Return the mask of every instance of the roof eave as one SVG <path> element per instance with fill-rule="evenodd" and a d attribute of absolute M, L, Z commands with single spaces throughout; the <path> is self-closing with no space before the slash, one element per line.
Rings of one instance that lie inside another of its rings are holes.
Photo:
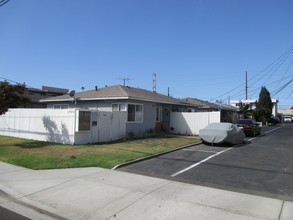
<path fill-rule="evenodd" d="M 127 99 L 130 97 L 107 97 L 105 98 L 75 98 L 77 99 L 72 98 L 68 99 L 69 98 L 63 99 L 58 99 L 44 100 L 40 100 L 40 102 L 65 102 L 77 100 L 78 101 L 88 101 L 103 100 L 116 100 Z"/>
<path fill-rule="evenodd" d="M 42 103 L 51 102 L 61 102 L 70 101 L 74 101 L 74 99 L 72 98 L 68 99 L 61 99 L 47 100 L 40 100 L 38 101 Z"/>

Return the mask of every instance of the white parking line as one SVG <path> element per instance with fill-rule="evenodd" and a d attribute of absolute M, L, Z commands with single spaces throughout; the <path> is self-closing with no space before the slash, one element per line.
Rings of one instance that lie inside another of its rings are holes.
<path fill-rule="evenodd" d="M 228 148 L 224 150 L 210 156 L 190 166 L 186 168 L 171 175 L 171 177 L 176 177 L 176 176 L 185 172 L 205 162 L 213 158 L 214 157 L 219 155 L 233 148 L 234 147 L 229 147 L 231 148 Z"/>
<path fill-rule="evenodd" d="M 212 151 L 204 150 L 190 149 L 183 149 L 181 150 L 186 151 L 199 152 L 212 153 L 216 153 L 219 151 Z"/>
<path fill-rule="evenodd" d="M 275 128 L 264 133 L 265 134 L 271 133 L 272 132 L 281 128 L 282 127 L 279 127 Z"/>
<path fill-rule="evenodd" d="M 265 134 L 259 135 L 262 136 L 266 134 L 268 134 L 277 130 L 281 128 L 282 127 L 279 127 L 275 128 L 264 133 Z M 255 139 L 256 138 L 258 137 L 254 137 L 252 138 L 251 138 L 247 141 L 251 141 Z"/>
<path fill-rule="evenodd" d="M 234 147 L 229 147 L 231 148 L 228 148 L 222 151 L 218 152 L 217 153 L 213 151 L 196 150 L 192 150 L 190 149 L 189 151 L 199 151 L 212 153 L 216 153 L 214 154 L 192 165 L 186 168 L 171 175 L 171 177 L 176 177 L 176 176 L 185 172 L 205 162 L 213 158 L 214 157 L 219 155 L 233 148 Z M 262 135 L 270 133 L 277 130 L 281 128 L 282 127 L 278 127 L 274 129 L 268 131 L 263 134 Z M 251 141 L 257 137 L 255 137 L 250 139 L 247 141 Z M 186 150 L 188 151 L 188 150 L 189 149 L 183 149 Z"/>

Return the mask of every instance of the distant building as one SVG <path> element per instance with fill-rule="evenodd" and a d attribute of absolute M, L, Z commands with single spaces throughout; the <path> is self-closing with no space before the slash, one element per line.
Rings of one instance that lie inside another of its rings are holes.
<path fill-rule="evenodd" d="M 41 89 L 31 88 L 26 88 L 26 90 L 24 94 L 26 97 L 30 99 L 30 103 L 28 103 L 22 106 L 18 106 L 20 107 L 29 108 L 45 108 L 47 107 L 46 103 L 42 103 L 38 101 L 41 99 L 58 96 L 62 95 L 67 94 L 69 90 L 67 89 L 51 87 L 46 86 L 42 86 L 42 88 Z"/>
<path fill-rule="evenodd" d="M 284 116 L 288 115 L 289 116 L 293 116 L 293 109 L 288 109 L 286 110 L 279 110 L 278 113 L 284 115 Z"/>
<path fill-rule="evenodd" d="M 230 105 L 235 106 L 233 107 L 237 107 L 239 108 L 240 103 L 247 104 L 249 105 L 249 110 L 254 110 L 256 107 L 256 102 L 259 100 L 255 99 L 251 99 L 249 100 L 232 100 L 230 101 Z M 272 99 L 273 106 L 272 113 L 273 116 L 277 116 L 278 112 L 278 100 L 276 99 Z"/>
<path fill-rule="evenodd" d="M 183 99 L 182 100 L 190 103 L 196 106 L 197 107 L 195 111 L 198 112 L 207 112 L 220 111 L 221 113 L 221 122 L 230 122 L 235 123 L 238 118 L 238 113 L 239 109 L 236 107 L 217 102 L 215 103 L 213 103 L 206 101 L 194 98 L 189 98 L 191 97 Z"/>

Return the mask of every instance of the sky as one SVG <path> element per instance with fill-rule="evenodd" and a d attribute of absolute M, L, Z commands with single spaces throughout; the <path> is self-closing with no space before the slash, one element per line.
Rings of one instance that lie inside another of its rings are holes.
<path fill-rule="evenodd" d="M 247 72 L 248 99 L 258 99 L 261 87 L 265 86 L 273 98 L 279 99 L 279 109 L 287 109 L 293 107 L 293 0 L 82 0 L 11 0 L 0 7 L 0 80 L 7 80 L 13 82 L 25 83 L 28 87 L 39 88 L 46 86 L 58 87 L 78 91 L 83 87 L 89 91 L 96 86 L 100 87 L 123 84 L 123 79 L 129 78 L 124 82 L 128 86 L 150 90 L 153 90 L 153 73 L 156 73 L 156 92 L 163 94 L 169 94 L 176 98 L 192 97 L 213 102 L 217 100 L 228 104 L 230 100 L 246 99 L 245 91 L 246 73 Z"/>

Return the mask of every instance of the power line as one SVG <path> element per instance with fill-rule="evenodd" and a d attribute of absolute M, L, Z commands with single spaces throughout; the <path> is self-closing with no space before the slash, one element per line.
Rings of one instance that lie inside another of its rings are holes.
<path fill-rule="evenodd" d="M 273 74 L 277 72 L 282 65 L 287 59 L 289 56 L 290 55 L 291 55 L 292 51 L 291 49 L 290 54 L 288 54 L 288 56 L 284 57 L 284 59 L 280 62 L 282 63 L 279 63 L 276 69 L 275 68 L 275 72 L 274 70 L 263 84 L 264 85 L 273 75 Z"/>
<path fill-rule="evenodd" d="M 212 101 L 224 96 L 234 91 L 239 88 L 239 87 L 244 85 L 244 83 L 242 83 L 242 84 L 225 93 L 221 95 L 216 97 L 217 98 L 209 99 Z"/>
<path fill-rule="evenodd" d="M 266 84 L 271 77 L 277 72 L 282 65 L 288 58 L 292 53 L 293 51 L 293 47 L 291 47 L 279 57 L 271 64 L 259 73 L 266 71 L 264 70 L 269 69 L 268 71 L 264 73 L 261 77 L 253 83 L 249 85 L 252 86 L 254 85 L 262 79 L 268 74 L 272 71 L 273 71 L 265 81 L 265 82 L 261 83 L 263 84 L 257 88 L 251 91 L 255 91 L 250 93 L 252 94 L 250 95 L 254 95 L 258 89 L 259 90 L 262 86 L 266 86 L 267 87 L 271 84 Z M 278 80 L 279 82 L 282 80 Z M 271 67 L 270 69 L 268 68 Z"/>
<path fill-rule="evenodd" d="M 281 62 L 285 59 L 286 60 L 290 54 L 291 54 L 293 50 L 293 46 L 290 47 L 290 48 L 285 51 L 285 52 L 269 65 L 265 68 L 262 70 L 257 74 L 248 80 L 249 81 L 250 81 L 256 78 L 262 73 L 264 73 L 264 75 L 263 75 L 253 83 L 250 84 L 250 86 L 252 86 L 256 84 L 258 82 L 265 77 L 266 74 L 270 72 Z M 265 70 L 270 69 L 267 71 Z"/>
<path fill-rule="evenodd" d="M 35 87 L 26 84 L 25 82 L 21 83 L 7 78 L 3 77 L 0 76 L 0 79 L 2 79 L 8 82 L 14 83 L 17 84 L 25 84 L 26 87 L 34 88 Z"/>
<path fill-rule="evenodd" d="M 278 91 L 273 94 L 273 96 L 277 95 L 277 94 L 287 87 L 293 80 L 292 78 L 291 80 L 279 88 Z"/>
<path fill-rule="evenodd" d="M 293 46 L 291 46 L 275 60 L 269 65 L 254 76 L 248 79 L 248 82 L 251 82 L 249 86 L 249 88 L 257 83 L 265 77 L 268 76 L 268 77 L 262 85 L 263 87 L 280 68 L 291 55 L 292 55 L 293 51 Z M 229 94 L 237 90 L 238 89 L 242 89 L 244 84 L 246 83 L 241 83 L 236 87 L 216 97 L 217 98 L 209 99 L 212 101 L 228 95 Z M 280 82 L 283 80 L 289 77 L 285 77 L 287 74 L 292 64 L 292 62 L 288 67 L 286 71 L 283 75 L 282 79 L 281 79 L 276 82 Z M 236 96 L 240 94 L 243 94 L 243 89 L 239 91 L 230 96 Z M 261 86 L 260 86 L 253 90 L 250 90 L 254 92 L 254 93 L 250 93 L 251 95 L 255 93 L 255 92 L 261 88 Z M 283 91 L 280 87 L 280 91 Z M 271 84 L 266 84 L 269 85 Z"/>
<path fill-rule="evenodd" d="M 291 67 L 293 63 L 293 57 L 287 68 L 284 74 L 283 75 L 283 76 L 279 82 L 275 87 L 273 91 L 274 92 L 277 88 L 281 82 L 281 80 L 282 82 L 284 78 L 285 80 L 285 77 L 289 71 L 289 70 Z"/>
<path fill-rule="evenodd" d="M 11 82 L 17 84 L 22 84 L 13 80 L 8 79 L 0 76 L 0 79 L 4 79 L 3 80 Z"/>
<path fill-rule="evenodd" d="M 0 0 L 0 7 L 9 2 L 9 0 Z"/>

